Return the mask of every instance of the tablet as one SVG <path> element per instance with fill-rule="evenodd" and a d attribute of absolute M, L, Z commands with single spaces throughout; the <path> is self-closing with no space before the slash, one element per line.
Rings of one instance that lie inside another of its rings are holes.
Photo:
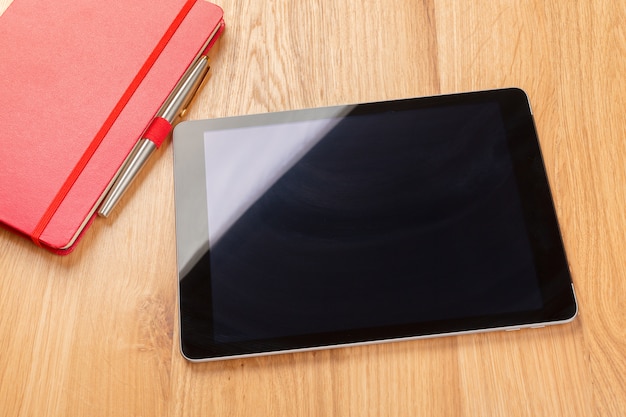
<path fill-rule="evenodd" d="M 568 322 L 576 316 L 577 305 L 528 99 L 519 88 L 182 122 L 174 132 L 175 194 L 181 349 L 186 359 L 200 361 L 493 330 L 510 330 Z"/>

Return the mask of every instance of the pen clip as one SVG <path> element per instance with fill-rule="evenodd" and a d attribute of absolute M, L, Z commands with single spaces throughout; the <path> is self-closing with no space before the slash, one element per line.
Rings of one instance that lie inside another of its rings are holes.
<path fill-rule="evenodd" d="M 207 56 L 201 56 L 185 74 L 179 83 L 174 89 L 175 93 L 169 97 L 162 106 L 156 116 L 161 117 L 172 123 L 178 117 L 182 115 L 193 98 L 203 81 L 210 68 L 209 65 L 209 60 Z"/>

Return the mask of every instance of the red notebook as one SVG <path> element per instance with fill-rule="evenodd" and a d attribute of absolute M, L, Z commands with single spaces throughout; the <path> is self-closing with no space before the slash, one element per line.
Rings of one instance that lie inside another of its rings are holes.
<path fill-rule="evenodd" d="M 223 13 L 219 7 L 203 0 L 167 0 L 156 2 L 152 0 L 59 0 L 52 2 L 37 0 L 15 0 L 0 18 L 0 224 L 31 239 L 38 245 L 60 254 L 69 253 L 95 216 L 95 211 L 107 187 L 144 130 L 183 74 L 207 44 L 211 45 L 223 29 Z"/>

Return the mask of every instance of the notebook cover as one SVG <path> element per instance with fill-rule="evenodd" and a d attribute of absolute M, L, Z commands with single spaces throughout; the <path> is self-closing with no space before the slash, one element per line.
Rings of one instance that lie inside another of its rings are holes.
<path fill-rule="evenodd" d="M 67 0 L 48 2 L 33 0 L 15 0 L 0 18 L 0 92 L 0 222 L 7 228 L 34 239 L 39 245 L 60 253 L 68 253 L 73 247 L 66 247 L 89 216 L 90 212 L 156 112 L 216 27 L 223 24 L 221 8 L 205 1 L 171 0 L 156 3 L 150 0 L 121 1 Z M 99 134 L 101 140 L 94 146 Z"/>

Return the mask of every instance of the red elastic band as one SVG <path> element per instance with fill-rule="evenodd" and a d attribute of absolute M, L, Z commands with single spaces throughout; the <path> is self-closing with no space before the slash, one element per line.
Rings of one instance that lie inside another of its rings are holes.
<path fill-rule="evenodd" d="M 142 137 L 148 139 L 155 144 L 158 149 L 166 138 L 167 138 L 172 129 L 172 125 L 165 119 L 161 117 L 156 117 L 150 124 L 146 130 Z"/>
<path fill-rule="evenodd" d="M 132 81 L 92 141 L 87 149 L 62 186 L 38 223 L 32 234 L 32 239 L 35 244 L 41 247 L 40 237 L 43 232 L 79 176 L 120 114 L 164 49 L 196 1 L 197 0 L 188 0 L 185 4 L 146 61 Z"/>

